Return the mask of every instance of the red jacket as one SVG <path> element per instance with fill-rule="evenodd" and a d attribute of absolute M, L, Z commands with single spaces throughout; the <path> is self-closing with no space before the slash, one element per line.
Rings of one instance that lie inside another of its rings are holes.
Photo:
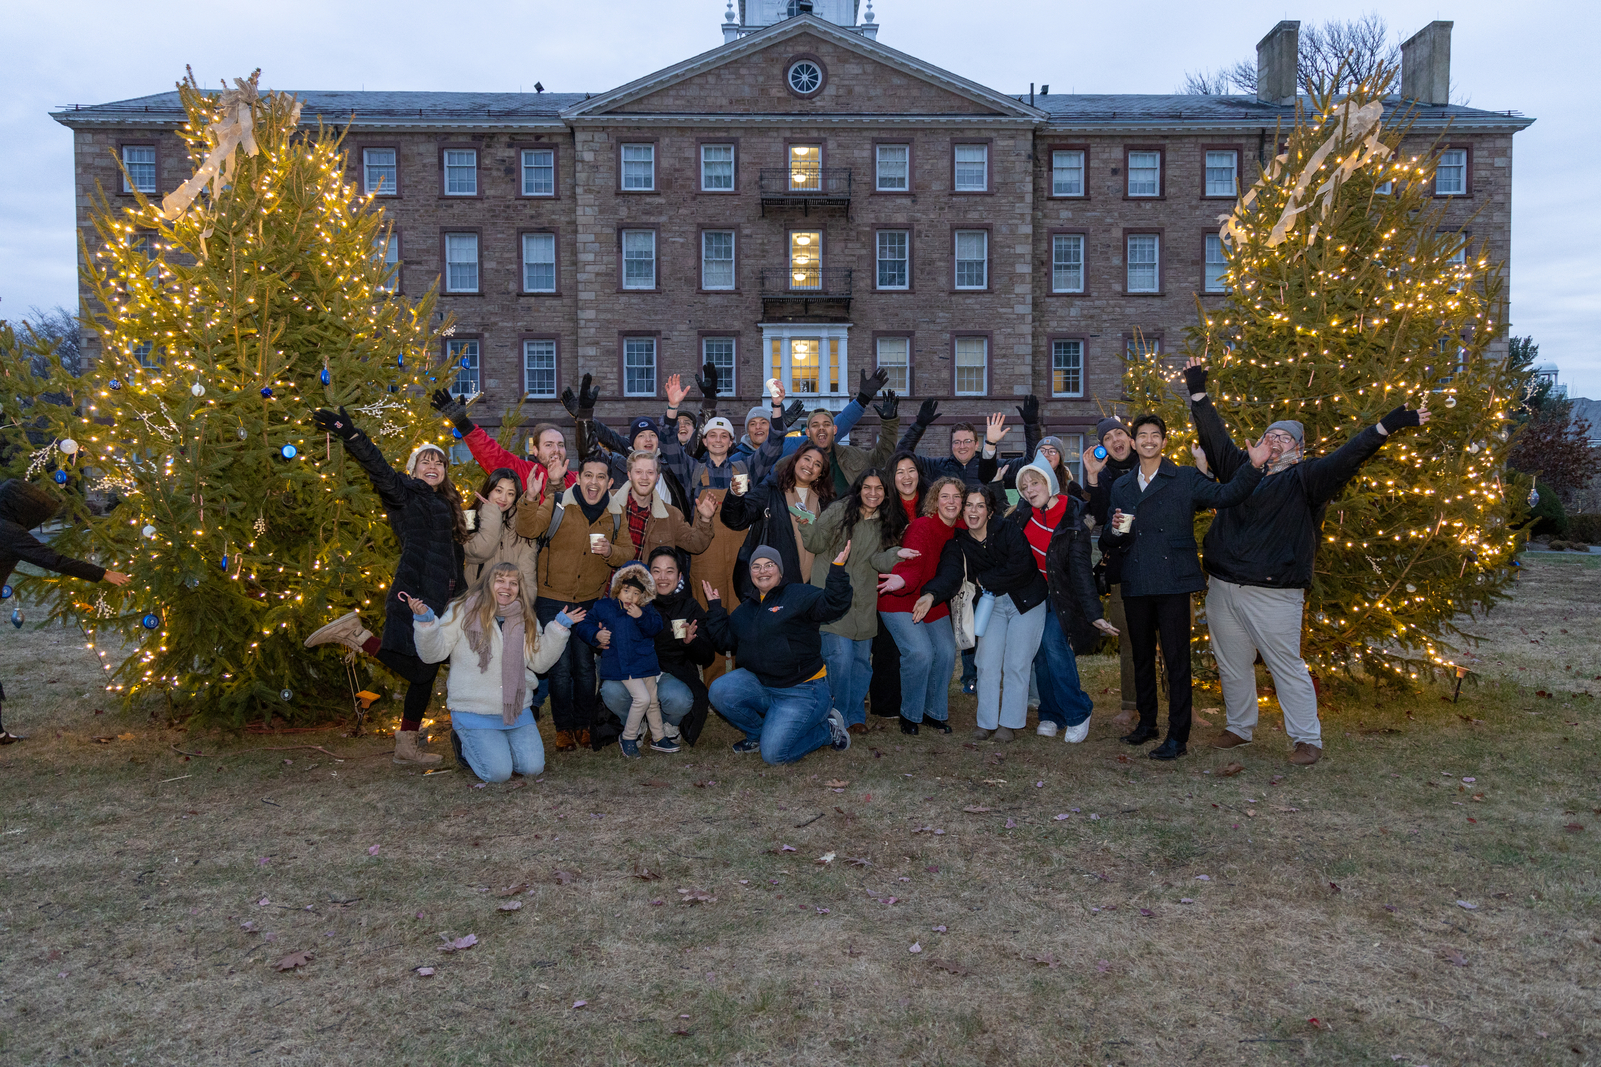
<path fill-rule="evenodd" d="M 922 587 L 937 573 L 942 551 L 955 534 L 955 527 L 947 525 L 937 515 L 917 518 L 908 528 L 903 538 L 902 547 L 919 550 L 922 555 L 896 564 L 893 572 L 905 580 L 905 587 L 897 592 L 880 594 L 878 607 L 880 612 L 911 612 L 922 592 Z M 948 616 L 948 606 L 944 601 L 934 604 L 924 618 L 926 623 Z"/>
<path fill-rule="evenodd" d="M 529 481 L 531 474 L 538 490 L 539 498 L 543 500 L 546 477 L 545 468 L 539 463 L 519 457 L 505 449 L 481 427 L 475 427 L 464 439 L 477 463 L 488 473 L 504 467 L 515 471 L 525 492 L 529 490 Z M 569 469 L 564 476 L 563 488 L 573 487 L 577 480 L 576 473 Z"/>

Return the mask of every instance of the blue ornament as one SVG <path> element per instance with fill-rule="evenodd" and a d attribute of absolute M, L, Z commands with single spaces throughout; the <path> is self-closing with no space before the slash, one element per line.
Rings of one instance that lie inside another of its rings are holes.
<path fill-rule="evenodd" d="M 329 371 L 325 366 L 319 373 L 320 382 L 325 386 L 331 384 L 331 376 Z"/>
<path fill-rule="evenodd" d="M 285 702 L 293 701 L 294 694 L 292 690 L 287 688 L 285 688 L 280 691 L 279 697 Z"/>
<path fill-rule="evenodd" d="M 21 610 L 18 609 L 13 611 L 10 617 L 10 621 L 15 628 L 20 629 L 23 625 L 25 621 L 25 617 Z"/>
<path fill-rule="evenodd" d="M 66 471 L 58 469 L 52 476 L 57 484 L 65 485 L 68 481 L 69 477 Z"/>
<path fill-rule="evenodd" d="M 272 399 L 274 395 L 271 387 L 263 387 L 260 391 L 260 395 L 264 398 Z"/>
<path fill-rule="evenodd" d="M 160 624 L 160 618 L 154 613 L 144 615 L 141 621 L 143 626 L 147 629 L 154 630 L 158 628 Z"/>
<path fill-rule="evenodd" d="M 221 569 L 226 570 L 229 564 L 229 558 L 226 554 L 221 557 Z"/>
<path fill-rule="evenodd" d="M 190 575 L 185 578 L 185 585 L 191 589 L 198 588 L 200 584 L 200 578 L 195 575 Z"/>
<path fill-rule="evenodd" d="M 286 444 L 281 448 L 281 453 L 284 459 L 292 459 L 296 457 L 297 453 L 296 447 L 292 444 Z"/>
<path fill-rule="evenodd" d="M 458 429 L 453 429 L 452 434 L 455 439 L 462 439 L 463 435 L 461 433 Z"/>
<path fill-rule="evenodd" d="M 110 388 L 113 390 L 120 390 L 122 387 L 122 382 L 118 379 L 112 379 L 109 383 Z"/>
<path fill-rule="evenodd" d="M 403 354 L 397 357 L 397 363 L 400 368 L 404 368 L 405 364 Z"/>
<path fill-rule="evenodd" d="M 5 599 L 10 598 L 13 594 L 13 589 L 9 584 L 0 586 L 0 599 Z"/>

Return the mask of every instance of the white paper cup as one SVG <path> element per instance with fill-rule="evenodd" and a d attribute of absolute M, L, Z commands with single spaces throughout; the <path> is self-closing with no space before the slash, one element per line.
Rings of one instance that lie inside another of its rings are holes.
<path fill-rule="evenodd" d="M 1135 517 L 1133 514 L 1123 513 L 1114 526 L 1120 535 L 1127 535 L 1130 531 L 1134 522 Z"/>
<path fill-rule="evenodd" d="M 778 399 L 780 384 L 776 378 L 769 378 L 766 383 L 766 388 L 769 395 L 774 400 Z"/>
<path fill-rule="evenodd" d="M 742 495 L 748 492 L 750 479 L 748 474 L 735 473 L 732 478 L 733 488 L 737 495 Z"/>
<path fill-rule="evenodd" d="M 604 534 L 592 533 L 590 536 L 590 546 L 592 553 L 601 554 L 609 554 L 608 539 Z"/>
<path fill-rule="evenodd" d="M 466 527 L 470 531 L 478 529 L 478 515 L 476 509 L 464 509 L 463 513 Z"/>
<path fill-rule="evenodd" d="M 683 619 L 674 619 L 672 622 L 672 632 L 675 639 L 684 640 L 688 635 L 688 621 Z"/>

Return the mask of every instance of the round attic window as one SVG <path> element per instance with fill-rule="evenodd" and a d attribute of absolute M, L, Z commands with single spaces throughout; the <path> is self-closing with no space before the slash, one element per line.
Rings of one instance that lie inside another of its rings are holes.
<path fill-rule="evenodd" d="M 787 85 L 796 95 L 807 96 L 815 95 L 823 86 L 824 74 L 820 64 L 812 59 L 800 59 L 791 64 L 787 73 Z"/>

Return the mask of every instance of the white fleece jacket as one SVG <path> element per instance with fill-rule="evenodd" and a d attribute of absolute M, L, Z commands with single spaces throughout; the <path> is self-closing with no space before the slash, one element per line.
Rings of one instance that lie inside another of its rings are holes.
<path fill-rule="evenodd" d="M 503 652 L 503 639 L 500 627 L 492 625 L 490 659 L 486 669 L 480 672 L 477 653 L 472 650 L 463 631 L 464 616 L 459 601 L 449 606 L 443 618 L 426 621 L 413 621 L 417 656 L 427 663 L 450 661 L 447 689 L 447 707 L 450 711 L 499 716 L 502 712 L 501 673 L 500 663 Z M 540 630 L 535 654 L 524 663 L 527 692 L 530 699 L 540 683 L 536 675 L 550 669 L 561 655 L 569 639 L 569 630 L 553 620 Z"/>

